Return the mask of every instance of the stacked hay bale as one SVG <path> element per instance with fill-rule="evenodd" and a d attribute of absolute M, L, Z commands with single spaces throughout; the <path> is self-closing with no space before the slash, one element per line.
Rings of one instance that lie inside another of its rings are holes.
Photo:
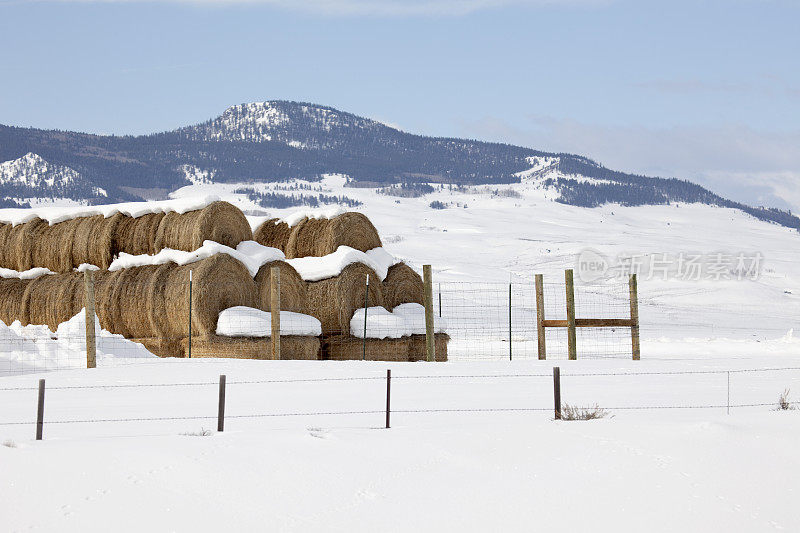
<path fill-rule="evenodd" d="M 401 262 L 389 267 L 387 275 L 382 284 L 385 302 L 385 307 L 390 310 L 403 303 L 416 303 L 424 305 L 424 283 L 422 277 L 418 274 L 409 266 Z"/>
<path fill-rule="evenodd" d="M 369 284 L 369 292 L 366 301 L 369 306 L 384 306 L 383 292 L 376 273 L 369 267 L 360 263 L 352 263 L 343 269 L 338 276 L 313 282 L 307 282 L 307 312 L 321 321 L 323 336 L 342 335 L 350 335 L 350 321 L 356 309 L 364 307 L 367 290 L 366 280 L 368 275 L 371 280 L 376 280 Z"/>
<path fill-rule="evenodd" d="M 279 282 L 280 310 L 296 312 L 305 314 L 308 308 L 307 299 L 308 292 L 306 283 L 294 268 L 288 262 L 277 260 L 266 263 L 261 266 L 254 279 L 257 289 L 257 299 L 259 303 L 258 307 L 265 311 L 271 311 L 272 293 L 272 268 L 278 267 L 279 271 Z"/>
<path fill-rule="evenodd" d="M 228 202 L 216 201 L 201 209 L 180 214 L 175 212 L 146 214 L 135 218 L 121 213 L 106 218 L 102 215 L 79 217 L 51 225 L 46 221 L 37 217 L 30 221 L 16 225 L 0 224 L 0 267 L 23 271 L 36 267 L 44 267 L 56 272 L 68 272 L 84 263 L 95 265 L 104 270 L 109 267 L 115 256 L 122 252 L 134 255 L 159 253 L 164 247 L 192 252 L 201 246 L 206 239 L 235 248 L 242 241 L 252 239 L 252 231 L 243 213 Z"/>
<path fill-rule="evenodd" d="M 304 218 L 292 227 L 285 222 L 274 219 L 267 220 L 258 227 L 254 233 L 254 239 L 263 245 L 281 249 L 288 259 L 311 256 L 320 257 L 335 252 L 339 246 L 347 246 L 364 252 L 381 246 L 381 241 L 375 227 L 365 215 L 355 212 L 348 212 L 330 219 L 320 218 Z"/>

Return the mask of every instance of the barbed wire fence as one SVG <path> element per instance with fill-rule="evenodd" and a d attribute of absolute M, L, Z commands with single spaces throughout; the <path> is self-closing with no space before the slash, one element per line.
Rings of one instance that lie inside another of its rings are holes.
<path fill-rule="evenodd" d="M 111 383 L 87 385 L 68 384 L 45 387 L 45 383 L 0 387 L 0 429 L 36 430 L 37 440 L 42 438 L 45 427 L 74 428 L 58 430 L 57 436 L 83 435 L 87 430 L 72 426 L 129 423 L 170 423 L 169 427 L 185 430 L 198 422 L 217 422 L 218 431 L 223 431 L 224 420 L 236 421 L 238 430 L 250 428 L 242 422 L 260 420 L 258 428 L 271 419 L 296 419 L 311 420 L 325 427 L 339 427 L 342 423 L 328 421 L 330 417 L 349 417 L 345 427 L 374 427 L 385 419 L 387 429 L 391 415 L 400 415 L 404 427 L 420 423 L 414 416 L 453 413 L 494 416 L 501 413 L 538 414 L 551 418 L 559 418 L 561 405 L 584 406 L 610 413 L 632 411 L 716 410 L 730 414 L 745 409 L 768 411 L 795 410 L 800 403 L 780 394 L 800 384 L 800 367 L 783 367 L 720 370 L 628 372 L 559 372 L 558 399 L 554 404 L 555 373 L 538 372 L 466 374 L 376 374 L 303 378 L 226 380 L 162 383 Z M 287 399 L 283 385 L 301 386 Z M 132 435 L 142 434 L 138 425 L 126 426 Z M 339 400 L 333 409 L 329 408 L 332 396 Z M 19 412 L 37 413 L 37 417 L 23 415 Z M 259 409 L 265 403 L 270 403 L 271 409 Z"/>

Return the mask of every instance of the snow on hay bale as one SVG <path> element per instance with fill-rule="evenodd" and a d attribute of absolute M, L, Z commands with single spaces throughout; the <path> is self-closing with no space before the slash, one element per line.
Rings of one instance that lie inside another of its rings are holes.
<path fill-rule="evenodd" d="M 288 224 L 280 219 L 274 218 L 264 222 L 256 228 L 253 234 L 253 239 L 261 245 L 279 249 L 285 252 L 286 248 L 292 229 Z"/>
<path fill-rule="evenodd" d="M 215 357 L 249 359 L 270 359 L 272 346 L 271 339 L 264 337 L 229 337 L 212 335 L 192 339 L 191 353 L 192 358 L 203 357 Z M 314 360 L 319 359 L 320 347 L 320 338 L 312 336 L 281 335 L 281 360 Z M 188 338 L 182 341 L 181 345 L 184 352 L 188 352 Z"/>
<path fill-rule="evenodd" d="M 202 246 L 204 241 L 209 240 L 234 248 L 242 241 L 252 240 L 253 236 L 250 226 L 241 210 L 226 201 L 216 201 L 199 210 L 192 211 L 182 214 L 174 212 L 167 213 L 160 222 L 155 238 L 155 252 L 168 248 L 187 251 L 193 251 Z"/>
<path fill-rule="evenodd" d="M 367 275 L 370 277 L 368 306 L 384 306 L 384 300 L 382 288 L 377 276 L 372 269 L 361 263 L 352 263 L 344 268 L 338 276 L 318 281 L 307 283 L 307 313 L 321 320 L 323 335 L 332 335 L 346 333 L 350 331 L 350 321 L 356 309 L 364 307 Z"/>
<path fill-rule="evenodd" d="M 421 276 L 417 273 L 409 266 L 404 263 L 399 263 L 389 267 L 387 275 L 382 284 L 386 309 L 391 310 L 398 305 L 405 303 L 413 303 L 424 304 L 424 284 Z"/>
<path fill-rule="evenodd" d="M 366 216 L 357 212 L 348 212 L 330 219 L 322 218 L 305 218 L 291 228 L 291 232 L 284 250 L 287 258 L 294 258 L 312 256 L 320 257 L 335 252 L 339 246 L 347 246 L 364 252 L 382 246 L 377 230 Z"/>
<path fill-rule="evenodd" d="M 306 283 L 294 268 L 284 261 L 277 260 L 266 263 L 260 267 L 255 277 L 255 282 L 257 289 L 259 308 L 266 311 L 271 311 L 271 267 L 278 267 L 280 271 L 280 306 L 282 310 L 304 313 L 307 306 L 307 288 Z"/>

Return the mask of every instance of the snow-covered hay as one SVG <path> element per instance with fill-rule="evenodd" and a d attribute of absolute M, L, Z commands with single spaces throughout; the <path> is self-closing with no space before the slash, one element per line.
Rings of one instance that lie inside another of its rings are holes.
<path fill-rule="evenodd" d="M 226 201 L 216 201 L 201 209 L 181 214 L 174 212 L 167 213 L 160 222 L 155 239 L 155 252 L 159 251 L 165 248 L 188 251 L 193 251 L 201 247 L 204 241 L 209 240 L 234 248 L 242 241 L 252 240 L 253 236 L 250 226 L 241 210 Z"/>
<path fill-rule="evenodd" d="M 305 218 L 291 228 L 291 232 L 284 250 L 287 258 L 294 258 L 312 256 L 322 256 L 335 252 L 339 246 L 347 246 L 364 252 L 382 246 L 377 230 L 369 219 L 363 214 L 356 212 L 348 212 L 330 219 L 322 218 Z"/>
<path fill-rule="evenodd" d="M 278 267 L 280 271 L 280 306 L 282 310 L 304 313 L 307 305 L 307 290 L 306 283 L 293 267 L 284 261 L 270 261 L 261 266 L 255 278 L 258 295 L 259 308 L 266 311 L 271 311 L 271 267 Z"/>
<path fill-rule="evenodd" d="M 272 347 L 271 339 L 264 337 L 228 337 L 212 335 L 192 339 L 191 354 L 192 358 L 210 357 L 219 358 L 262 359 L 270 359 Z M 320 341 L 318 337 L 308 336 L 295 336 L 280 336 L 281 360 L 315 360 L 319 358 L 320 348 Z M 189 338 L 182 340 L 182 351 L 188 354 Z"/>
<path fill-rule="evenodd" d="M 135 217 L 118 212 L 108 217 L 100 214 L 64 220 L 51 225 L 44 219 L 36 217 L 29 221 L 12 226 L 8 224 L 0 224 L 0 267 L 23 271 L 36 267 L 44 267 L 56 272 L 68 272 L 85 262 L 107 270 L 115 256 L 122 252 L 133 255 L 154 254 L 165 248 L 190 251 L 200 248 L 207 239 L 234 248 L 242 241 L 252 239 L 252 232 L 243 212 L 227 202 L 216 201 L 201 209 L 184 213 L 148 213 Z"/>
<path fill-rule="evenodd" d="M 409 266 L 404 263 L 399 263 L 389 268 L 387 276 L 383 282 L 383 289 L 385 306 L 389 311 L 398 305 L 405 303 L 413 303 L 424 304 L 424 286 L 422 277 Z"/>
<path fill-rule="evenodd" d="M 347 334 L 350 330 L 350 321 L 356 309 L 364 307 L 366 290 L 366 277 L 370 276 L 368 306 L 384 306 L 384 300 L 382 288 L 374 271 L 370 268 L 360 263 L 352 263 L 343 269 L 339 276 L 318 281 L 307 283 L 307 308 L 306 313 L 314 316 L 321 321 L 323 334 L 328 335 Z"/>
<path fill-rule="evenodd" d="M 279 249 L 285 252 L 286 248 L 292 229 L 288 224 L 280 219 L 274 218 L 264 222 L 256 228 L 253 234 L 253 240 L 265 246 Z"/>

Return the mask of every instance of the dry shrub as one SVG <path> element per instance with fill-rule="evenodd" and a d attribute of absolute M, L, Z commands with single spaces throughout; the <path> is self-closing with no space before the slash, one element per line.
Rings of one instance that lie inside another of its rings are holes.
<path fill-rule="evenodd" d="M 787 387 L 779 397 L 777 411 L 797 410 L 795 404 L 789 400 L 790 391 Z"/>
<path fill-rule="evenodd" d="M 301 313 L 305 313 L 307 306 L 307 294 L 306 283 L 293 267 L 284 261 L 277 260 L 265 264 L 261 266 L 255 278 L 258 295 L 259 308 L 266 311 L 271 311 L 271 273 L 273 266 L 280 269 L 280 309 Z"/>
<path fill-rule="evenodd" d="M 355 212 L 349 212 L 330 219 L 312 219 L 306 218 L 291 228 L 291 232 L 284 250 L 287 258 L 293 258 L 311 256 L 322 256 L 335 252 L 339 246 L 348 246 L 357 250 L 366 251 L 381 246 L 381 242 L 377 231 L 372 223 L 365 215 Z"/>
<path fill-rule="evenodd" d="M 307 283 L 307 313 L 321 320 L 323 335 L 337 335 L 341 334 L 350 335 L 350 321 L 356 309 L 364 307 L 365 301 L 367 275 L 373 280 L 378 280 L 377 276 L 373 270 L 367 266 L 360 263 L 353 263 L 344 268 L 339 276 L 318 281 Z M 384 299 L 381 284 L 373 281 L 369 285 L 369 295 L 368 306 L 384 306 Z"/>
<path fill-rule="evenodd" d="M 234 248 L 241 242 L 253 238 L 252 231 L 248 222 L 243 213 L 229 202 L 215 201 L 202 209 L 180 214 L 174 212 L 168 213 L 160 221 L 155 238 L 155 250 L 159 251 L 166 248 L 188 251 L 193 251 L 201 247 L 206 239 Z"/>
<path fill-rule="evenodd" d="M 562 407 L 561 414 L 561 419 L 570 421 L 575 420 L 591 420 L 600 419 L 610 416 L 609 412 L 595 404 L 593 407 L 581 407 L 571 406 L 565 403 Z"/>
<path fill-rule="evenodd" d="M 252 239 L 264 246 L 280 249 L 285 252 L 286 248 L 292 229 L 287 223 L 275 218 L 264 221 L 254 232 Z"/>
<path fill-rule="evenodd" d="M 404 263 L 399 263 L 389 268 L 387 276 L 383 282 L 383 290 L 386 308 L 391 310 L 398 305 L 405 303 L 416 303 L 424 305 L 424 285 L 422 277 L 418 274 L 409 266 Z"/>

